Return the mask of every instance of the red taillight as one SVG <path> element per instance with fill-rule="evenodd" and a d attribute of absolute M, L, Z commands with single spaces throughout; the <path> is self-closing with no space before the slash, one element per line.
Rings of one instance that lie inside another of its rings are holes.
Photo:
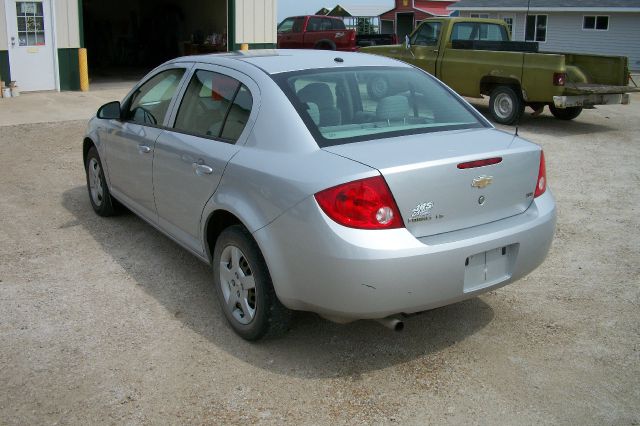
<path fill-rule="evenodd" d="M 546 178 L 546 169 L 544 152 L 542 150 L 541 152 L 539 170 L 534 196 L 534 198 L 539 196 L 543 194 L 546 190 L 547 181 Z"/>
<path fill-rule="evenodd" d="M 339 185 L 322 191 L 315 194 L 315 198 L 322 209 L 330 218 L 339 224 L 348 227 L 362 229 L 391 229 L 403 227 L 403 223 L 395 201 L 383 177 L 376 176 Z"/>
<path fill-rule="evenodd" d="M 350 42 L 354 42 L 356 39 L 356 32 L 354 29 L 352 32 L 351 30 L 350 41 Z"/>
<path fill-rule="evenodd" d="M 494 158 L 484 159 L 480 160 L 476 160 L 468 162 L 458 164 L 457 167 L 459 169 L 465 169 L 481 167 L 500 163 L 502 161 L 502 157 L 496 157 Z"/>
<path fill-rule="evenodd" d="M 564 86 L 566 82 L 566 73 L 554 73 L 553 76 L 553 85 L 556 86 Z"/>

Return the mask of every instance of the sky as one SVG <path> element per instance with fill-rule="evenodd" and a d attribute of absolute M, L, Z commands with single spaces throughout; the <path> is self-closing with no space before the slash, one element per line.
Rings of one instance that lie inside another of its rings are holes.
<path fill-rule="evenodd" d="M 278 18 L 278 23 L 288 16 L 313 14 L 324 7 L 331 9 L 340 3 L 350 4 L 375 5 L 390 5 L 389 9 L 393 9 L 395 2 L 392 0 L 348 0 L 344 1 L 338 0 L 277 0 Z"/>

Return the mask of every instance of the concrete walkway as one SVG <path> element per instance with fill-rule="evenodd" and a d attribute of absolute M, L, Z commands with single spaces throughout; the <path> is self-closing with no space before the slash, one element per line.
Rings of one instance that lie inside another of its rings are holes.
<path fill-rule="evenodd" d="M 0 98 L 0 126 L 31 123 L 52 122 L 89 119 L 103 103 L 115 100 L 121 100 L 135 83 L 131 82 L 107 87 L 94 89 L 88 92 L 79 92 L 75 91 L 57 92 L 53 91 L 22 93 L 19 97 L 11 98 Z"/>

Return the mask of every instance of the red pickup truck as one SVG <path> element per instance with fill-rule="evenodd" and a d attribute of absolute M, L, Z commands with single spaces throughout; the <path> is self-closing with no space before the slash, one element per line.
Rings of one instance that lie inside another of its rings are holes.
<path fill-rule="evenodd" d="M 357 50 L 356 37 L 356 30 L 347 30 L 342 19 L 324 16 L 301 16 L 286 18 L 278 27 L 278 48 L 297 49 L 317 49 L 347 51 L 353 51 Z"/>

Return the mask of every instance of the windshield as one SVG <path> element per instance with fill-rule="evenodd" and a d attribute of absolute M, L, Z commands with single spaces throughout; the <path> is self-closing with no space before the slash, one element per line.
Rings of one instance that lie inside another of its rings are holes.
<path fill-rule="evenodd" d="M 454 94 L 435 79 L 423 72 L 412 68 L 377 67 L 373 68 L 353 68 L 317 70 L 287 73 L 274 77 L 296 108 L 320 146 L 326 146 L 412 134 L 488 126 L 474 110 L 459 100 Z"/>

